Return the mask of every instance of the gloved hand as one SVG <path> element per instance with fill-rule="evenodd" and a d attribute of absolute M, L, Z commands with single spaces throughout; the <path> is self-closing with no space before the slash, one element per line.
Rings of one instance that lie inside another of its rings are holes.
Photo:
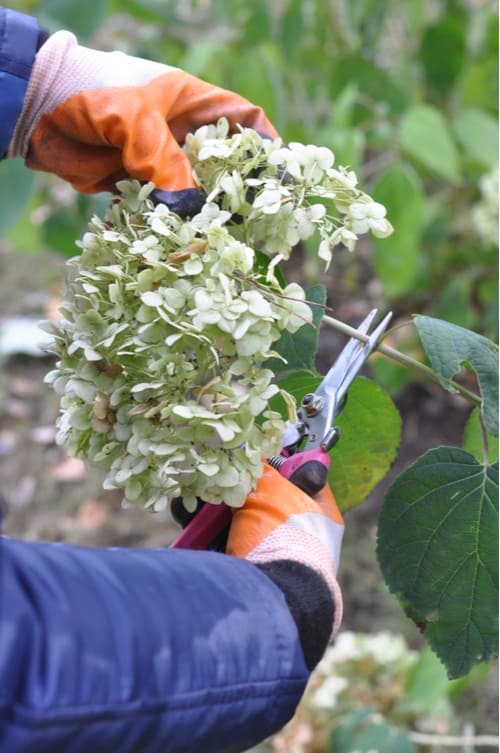
<path fill-rule="evenodd" d="M 204 195 L 194 184 L 190 165 L 181 148 L 187 133 L 205 124 L 215 122 L 221 117 L 226 117 L 233 132 L 240 125 L 252 128 L 272 138 L 278 136 L 261 109 L 234 93 L 206 83 L 176 68 L 116 52 L 101 52 L 79 46 L 73 34 L 61 30 L 48 39 L 37 54 L 30 79 L 23 109 L 7 152 L 7 157 L 23 156 L 29 168 L 54 173 L 72 184 L 80 192 L 115 191 L 116 182 L 130 176 L 142 182 L 152 181 L 160 190 L 157 198 L 185 217 L 199 212 L 204 202 Z"/>
<path fill-rule="evenodd" d="M 330 638 L 337 632 L 342 616 L 342 597 L 336 578 L 344 527 L 343 520 L 331 491 L 327 486 L 313 499 L 282 476 L 276 470 L 265 463 L 263 475 L 257 483 L 256 489 L 249 494 L 242 508 L 235 510 L 229 533 L 227 549 L 228 554 L 244 558 L 262 567 L 280 586 L 285 593 L 292 593 L 296 604 L 290 605 L 297 622 L 297 612 L 303 609 L 309 622 L 314 622 L 312 617 L 321 613 L 324 596 L 315 605 L 307 602 L 316 597 L 304 581 L 302 574 L 307 569 L 319 575 L 328 588 L 333 604 L 333 621 Z M 292 582 L 287 589 L 287 581 L 293 580 L 293 569 L 298 571 L 297 583 L 303 584 L 297 599 Z M 313 584 L 318 579 L 313 577 L 309 580 Z M 299 623 L 305 619 L 303 615 L 298 618 Z"/>

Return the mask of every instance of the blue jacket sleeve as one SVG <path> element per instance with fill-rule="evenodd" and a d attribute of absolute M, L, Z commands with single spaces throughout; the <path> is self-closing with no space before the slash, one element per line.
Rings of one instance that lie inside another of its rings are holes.
<path fill-rule="evenodd" d="M 297 631 L 280 589 L 251 563 L 217 553 L 177 550 L 95 549 L 0 538 L 0 751 L 12 753 L 89 753 L 227 753 L 245 750 L 282 727 L 293 714 L 308 679 Z"/>
<path fill-rule="evenodd" d="M 17 120 L 21 112 L 36 52 L 41 42 L 46 38 L 47 34 L 39 27 L 37 22 L 34 18 L 7 8 L 0 6 L 0 158 L 4 157 L 16 125 Z"/>

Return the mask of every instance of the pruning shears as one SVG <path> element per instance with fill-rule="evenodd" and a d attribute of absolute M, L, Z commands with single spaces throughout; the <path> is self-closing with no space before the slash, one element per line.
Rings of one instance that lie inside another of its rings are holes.
<path fill-rule="evenodd" d="M 305 394 L 297 411 L 297 422 L 288 422 L 282 441 L 282 449 L 280 455 L 268 459 L 268 463 L 282 475 L 311 496 L 316 494 L 326 485 L 330 461 L 330 452 L 340 438 L 340 431 L 334 421 L 345 406 L 349 387 L 376 346 L 392 318 L 392 313 L 388 313 L 378 325 L 368 334 L 378 310 L 373 308 L 357 328 L 357 332 L 365 338 L 351 337 L 315 391 Z M 231 509 L 223 504 L 219 505 L 205 504 L 171 545 L 175 548 L 208 549 L 227 527 L 231 520 Z"/>

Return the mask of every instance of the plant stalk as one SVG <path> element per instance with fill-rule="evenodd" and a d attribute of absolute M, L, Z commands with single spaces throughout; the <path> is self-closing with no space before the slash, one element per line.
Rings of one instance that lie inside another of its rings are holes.
<path fill-rule="evenodd" d="M 457 747 L 461 747 L 466 745 L 498 747 L 499 741 L 499 737 L 492 735 L 475 735 L 471 736 L 463 735 L 444 735 L 415 732 L 411 731 L 408 736 L 414 742 L 419 745 L 431 745 Z"/>
<path fill-rule="evenodd" d="M 403 353 L 383 343 L 379 343 L 376 348 L 380 353 L 405 366 L 421 373 L 433 381 L 442 386 L 436 373 L 430 367 Z M 359 332 L 358 330 L 331 316 L 325 315 L 322 320 L 325 323 L 345 335 L 356 338 L 363 342 L 369 341 L 369 336 Z M 464 387 L 451 379 L 450 383 L 452 390 L 458 393 L 463 397 L 477 406 L 481 406 L 482 401 L 480 396 Z"/>

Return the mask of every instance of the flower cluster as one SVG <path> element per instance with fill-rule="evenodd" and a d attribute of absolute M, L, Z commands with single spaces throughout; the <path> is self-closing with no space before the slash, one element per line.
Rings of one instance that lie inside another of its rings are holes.
<path fill-rule="evenodd" d="M 74 455 L 97 463 L 106 470 L 106 488 L 123 488 L 125 504 L 139 503 L 160 511 L 179 495 L 188 509 L 194 509 L 197 496 L 208 502 L 241 506 L 261 473 L 261 457 L 278 453 L 285 426 L 281 415 L 269 409 L 269 400 L 280 391 L 266 363 L 283 331 L 293 333 L 311 321 L 311 309 L 299 284 L 285 284 L 275 268 L 297 242 L 320 231 L 319 255 L 328 263 L 333 245 L 342 242 L 351 248 L 359 232 L 389 233 L 390 227 L 380 206 L 356 188 L 355 176 L 345 168 L 333 169 L 333 153 L 323 148 L 267 141 L 249 129 L 229 137 L 226 121 L 202 128 L 187 138 L 186 147 L 196 179 L 208 195 L 202 211 L 191 219 L 182 219 L 166 206 L 151 201 L 153 186 L 127 180 L 118 185 L 122 198 L 110 207 L 104 219 L 94 217 L 80 243 L 82 254 L 69 261 L 62 320 L 46 325 L 54 337 L 51 349 L 60 358 L 46 379 L 61 397 L 58 439 Z M 319 198 L 328 199 L 336 209 L 336 219 L 329 217 Z"/>
<path fill-rule="evenodd" d="M 329 265 L 333 248 L 342 244 L 352 251 L 360 235 L 370 232 L 377 237 L 386 237 L 393 232 L 384 207 L 358 188 L 356 174 L 344 166 L 334 167 L 334 155 L 328 148 L 291 142 L 286 148 L 279 140 L 271 141 L 248 129 L 228 137 L 228 122 L 222 118 L 216 125 L 203 126 L 196 133 L 188 135 L 185 149 L 193 164 L 195 178 L 208 194 L 208 203 L 215 201 L 221 208 L 238 217 L 238 223 L 231 229 L 235 236 L 275 257 L 275 264 L 289 257 L 290 251 L 299 241 L 308 239 L 317 231 L 319 235 L 318 256 Z"/>
<path fill-rule="evenodd" d="M 313 673 L 307 689 L 293 719 L 258 752 L 265 753 L 308 753 L 331 750 L 332 731 L 344 724 L 354 730 L 357 718 L 360 731 L 370 724 L 387 724 L 400 731 L 414 728 L 435 734 L 456 732 L 458 726 L 448 699 L 446 684 L 443 684 L 440 697 L 436 692 L 429 704 L 415 703 L 415 695 L 410 702 L 405 690 L 409 683 L 415 689 L 413 678 L 422 671 L 433 672 L 435 678 L 442 677 L 445 682 L 445 670 L 427 649 L 420 653 L 410 649 L 402 636 L 385 631 L 372 634 L 367 634 L 344 631 L 337 636 L 335 644 L 329 647 Z M 388 749 L 382 744 L 369 749 L 366 736 L 362 750 L 378 753 L 384 753 Z M 352 748 L 353 753 L 359 753 L 359 748 Z M 375 734 L 373 743 L 378 742 Z"/>

